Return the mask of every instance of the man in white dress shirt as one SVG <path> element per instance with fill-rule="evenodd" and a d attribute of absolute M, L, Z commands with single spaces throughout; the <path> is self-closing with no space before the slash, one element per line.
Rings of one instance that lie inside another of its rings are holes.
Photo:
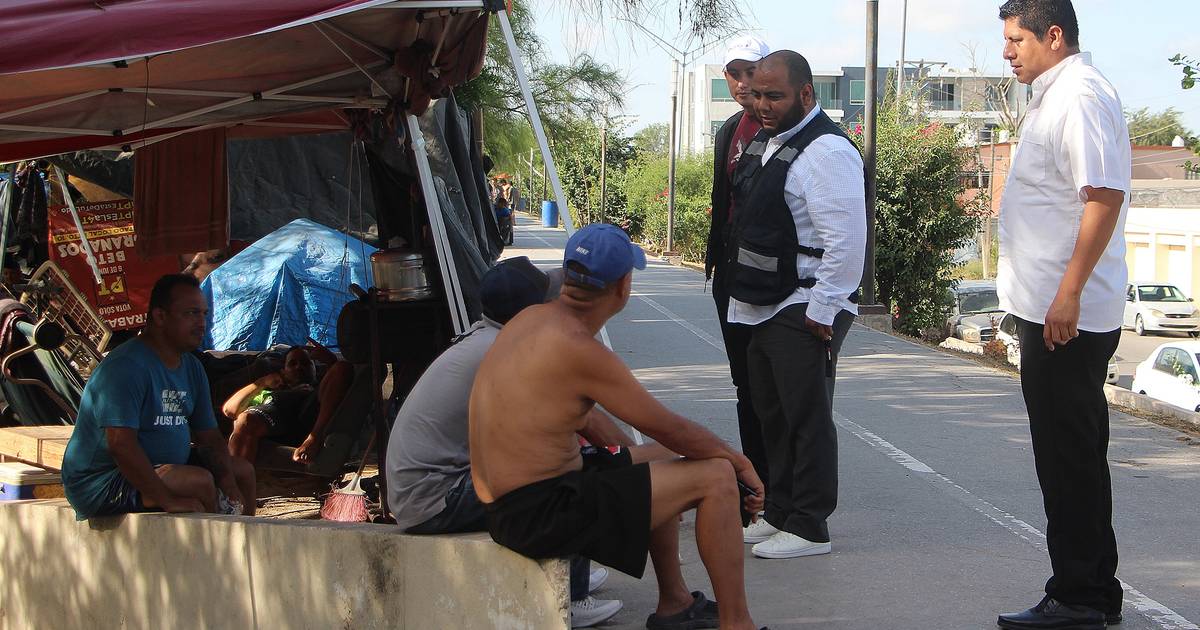
<path fill-rule="evenodd" d="M 998 286 L 1003 310 L 1016 315 L 1020 340 L 1022 388 L 1029 417 L 1035 462 L 1047 516 L 1047 543 L 1053 571 L 1043 601 L 1025 612 L 999 615 L 998 624 L 1004 628 L 1066 628 L 1090 630 L 1121 622 L 1122 587 L 1115 577 L 1118 557 L 1112 522 L 1111 485 L 1107 460 L 1109 421 L 1103 388 L 1108 363 L 1119 342 L 1127 274 L 1123 233 L 1131 181 L 1131 148 L 1122 106 L 1115 89 L 1080 50 L 1078 21 L 1070 0 L 1010 0 L 1000 9 L 1006 43 L 1004 54 L 1019 82 L 1032 85 L 1033 95 L 1020 135 L 1001 209 Z"/>
<path fill-rule="evenodd" d="M 866 233 L 863 161 L 844 131 L 824 113 L 815 98 L 811 69 L 805 58 L 793 51 L 778 51 L 762 59 L 750 84 L 756 109 L 764 128 L 745 151 L 732 179 L 735 211 L 722 287 L 730 295 L 728 321 L 753 327 L 746 355 L 754 407 L 761 420 L 769 473 L 764 518 L 747 528 L 743 535 L 758 558 L 790 558 L 830 553 L 832 546 L 826 522 L 837 502 L 837 439 L 832 417 L 833 384 L 838 351 L 857 311 L 857 292 L 863 273 Z"/>

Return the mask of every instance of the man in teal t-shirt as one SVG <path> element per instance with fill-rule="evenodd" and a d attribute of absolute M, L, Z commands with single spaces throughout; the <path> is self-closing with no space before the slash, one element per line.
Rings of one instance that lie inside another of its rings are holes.
<path fill-rule="evenodd" d="M 110 352 L 90 378 L 83 393 L 76 425 L 64 457 L 62 474 L 65 493 L 80 520 L 98 516 L 155 510 L 174 512 L 218 512 L 219 489 L 231 503 L 243 505 L 243 514 L 252 514 L 255 506 L 254 468 L 247 462 L 230 459 L 227 444 L 217 429 L 207 379 L 199 361 L 191 353 L 202 340 L 208 307 L 195 279 L 181 274 L 162 277 L 152 290 L 146 328 L 141 335 Z"/>

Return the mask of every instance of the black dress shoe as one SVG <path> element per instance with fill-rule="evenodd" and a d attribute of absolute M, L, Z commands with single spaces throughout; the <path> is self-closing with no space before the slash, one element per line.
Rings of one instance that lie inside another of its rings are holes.
<path fill-rule="evenodd" d="M 1002 628 L 1020 630 L 1038 630 L 1043 629 L 1066 630 L 1104 630 L 1106 623 L 1106 616 L 1101 611 L 1087 607 L 1065 604 L 1047 596 L 1036 606 L 1024 612 L 1003 614 L 998 617 L 997 625 Z"/>

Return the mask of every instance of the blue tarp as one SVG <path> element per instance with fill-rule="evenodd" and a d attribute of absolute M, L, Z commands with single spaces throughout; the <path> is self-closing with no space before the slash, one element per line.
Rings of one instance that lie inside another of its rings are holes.
<path fill-rule="evenodd" d="M 213 271 L 200 286 L 209 302 L 210 319 L 204 348 L 216 350 L 264 350 L 275 344 L 304 345 L 308 336 L 331 349 L 337 345 L 336 323 L 338 315 L 346 303 L 354 299 L 348 288 L 351 282 L 365 288 L 373 285 L 369 257 L 376 249 L 359 240 L 307 219 L 297 219 L 262 238 Z"/>

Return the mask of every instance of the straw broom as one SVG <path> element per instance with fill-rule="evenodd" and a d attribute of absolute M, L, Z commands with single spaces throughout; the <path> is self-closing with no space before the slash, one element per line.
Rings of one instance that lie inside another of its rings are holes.
<path fill-rule="evenodd" d="M 359 466 L 350 483 L 340 489 L 336 489 L 328 495 L 320 512 L 321 518 L 325 520 L 344 522 L 365 522 L 369 520 L 369 512 L 367 506 L 367 497 L 361 487 L 361 476 L 366 463 L 367 456 L 371 451 L 375 441 L 375 434 L 373 431 Z"/>

